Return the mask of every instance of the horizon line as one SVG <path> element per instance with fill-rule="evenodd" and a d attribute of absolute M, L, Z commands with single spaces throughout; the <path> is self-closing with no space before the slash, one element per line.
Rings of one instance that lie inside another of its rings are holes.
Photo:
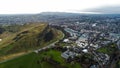
<path fill-rule="evenodd" d="M 30 15 L 35 14 L 48 13 L 67 13 L 80 14 L 101 14 L 99 15 L 106 14 L 120 14 L 120 13 L 104 13 L 92 12 L 68 12 L 64 11 L 66 12 L 54 11 L 44 11 L 46 12 L 33 13 L 4 13 L 0 14 L 1 15 Z"/>

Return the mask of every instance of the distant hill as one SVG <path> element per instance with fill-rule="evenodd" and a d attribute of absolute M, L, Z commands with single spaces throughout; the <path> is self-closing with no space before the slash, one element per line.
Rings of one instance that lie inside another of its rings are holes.
<path fill-rule="evenodd" d="M 59 12 L 41 12 L 43 13 L 35 14 L 28 14 L 14 15 L 0 15 L 0 24 L 6 24 L 4 25 L 15 24 L 22 24 L 32 22 L 40 22 L 55 23 L 64 23 L 64 22 L 68 23 L 72 22 L 72 23 L 77 21 L 82 22 L 84 22 L 84 20 L 89 22 L 88 19 L 93 19 L 100 20 L 101 19 L 102 20 L 106 18 L 119 18 L 120 16 L 120 14 L 87 14 L 73 13 Z"/>
<path fill-rule="evenodd" d="M 28 14 L 14 15 L 0 15 L 0 24 L 11 24 L 15 23 L 20 24 L 31 22 L 47 22 L 51 23 L 52 22 L 57 22 L 55 23 L 60 22 L 58 21 L 65 18 L 69 18 L 73 17 L 74 19 L 75 16 L 79 16 L 81 14 L 72 13 L 58 12 L 42 12 L 44 13 L 36 14 Z"/>

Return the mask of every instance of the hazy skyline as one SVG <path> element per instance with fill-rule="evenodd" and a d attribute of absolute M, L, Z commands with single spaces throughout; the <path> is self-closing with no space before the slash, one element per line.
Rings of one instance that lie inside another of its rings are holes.
<path fill-rule="evenodd" d="M 83 12 L 91 12 L 101 14 L 120 14 L 120 6 L 119 5 L 117 6 L 105 6 L 94 8 L 83 10 Z"/>
<path fill-rule="evenodd" d="M 108 0 L 110 1 L 106 0 L 28 0 L 30 1 L 26 0 L 0 0 L 0 14 L 28 14 L 32 13 L 32 14 L 36 13 L 45 12 L 87 12 L 85 13 L 89 12 L 93 12 L 96 11 L 94 12 L 99 13 L 99 10 L 101 13 L 102 8 L 107 10 L 104 11 L 106 12 L 108 11 L 107 8 L 103 8 L 110 5 L 109 10 L 112 9 L 110 10 L 114 9 L 116 12 L 115 13 L 118 12 L 120 12 L 120 9 L 119 11 L 117 8 L 110 8 L 113 6 L 119 6 L 120 2 L 120 0 Z M 117 11 L 116 10 L 116 9 L 118 10 Z"/>

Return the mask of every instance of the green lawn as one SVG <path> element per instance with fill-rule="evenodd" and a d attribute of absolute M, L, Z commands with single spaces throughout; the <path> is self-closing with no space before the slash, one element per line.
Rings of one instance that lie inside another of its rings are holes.
<path fill-rule="evenodd" d="M 0 68 L 9 68 L 7 67 L 12 68 L 55 68 L 55 65 L 52 64 L 46 61 L 42 61 L 43 58 L 46 57 L 52 57 L 52 59 L 60 63 L 58 66 L 59 68 L 59 66 L 65 68 L 81 68 L 80 64 L 77 63 L 73 64 L 66 63 L 65 61 L 61 56 L 61 52 L 54 50 L 48 50 L 50 51 L 43 52 L 39 54 L 33 53 L 28 54 L 23 56 L 21 56 L 12 60 L 8 60 L 7 62 L 4 62 L 0 64 Z M 40 61 L 39 63 L 37 62 Z"/>
<path fill-rule="evenodd" d="M 52 66 L 46 62 L 42 62 L 41 64 L 37 64 L 37 61 L 40 60 L 41 60 L 42 56 L 38 54 L 32 53 L 30 53 L 30 54 L 19 57 L 12 60 L 8 60 L 8 61 L 0 64 L 0 68 L 9 68 L 7 67 L 12 68 L 47 68 Z"/>
<path fill-rule="evenodd" d="M 113 45 L 109 45 L 104 47 L 99 48 L 97 51 L 103 53 L 110 54 L 114 53 L 117 49 L 116 50 L 116 45 L 114 43 Z"/>

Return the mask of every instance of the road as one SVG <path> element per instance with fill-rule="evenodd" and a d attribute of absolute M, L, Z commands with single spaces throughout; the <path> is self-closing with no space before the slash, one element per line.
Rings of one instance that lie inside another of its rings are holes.
<path fill-rule="evenodd" d="M 45 47 L 38 49 L 33 52 L 37 53 L 41 52 L 40 51 L 51 48 L 55 46 L 55 42 L 56 43 L 60 41 L 56 41 L 52 43 Z"/>

